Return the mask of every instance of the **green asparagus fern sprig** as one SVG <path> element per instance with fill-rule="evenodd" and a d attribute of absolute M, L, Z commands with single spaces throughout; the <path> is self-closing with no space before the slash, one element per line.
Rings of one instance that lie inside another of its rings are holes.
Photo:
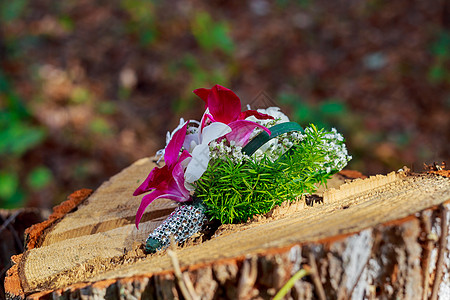
<path fill-rule="evenodd" d="M 227 157 L 211 160 L 207 170 L 196 184 L 194 197 L 201 199 L 207 209 L 207 214 L 213 219 L 217 219 L 224 223 L 235 223 L 245 221 L 255 215 L 267 213 L 275 206 L 285 201 L 292 201 L 301 195 L 314 193 L 320 185 L 324 185 L 331 175 L 339 171 L 334 161 L 338 161 L 339 153 L 330 148 L 330 142 L 337 146 L 343 145 L 343 140 L 332 140 L 330 133 L 323 130 L 319 130 L 313 124 L 305 132 L 303 139 L 295 142 L 289 151 L 273 162 L 269 157 L 265 156 L 260 160 L 248 159 L 239 164 Z"/>

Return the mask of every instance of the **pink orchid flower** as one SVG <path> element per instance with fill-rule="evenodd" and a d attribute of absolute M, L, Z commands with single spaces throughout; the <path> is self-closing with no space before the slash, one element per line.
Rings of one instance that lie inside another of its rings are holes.
<path fill-rule="evenodd" d="M 241 102 L 238 96 L 233 92 L 231 90 L 219 85 L 215 85 L 210 89 L 202 88 L 192 91 L 205 102 L 206 111 L 201 122 L 201 131 L 210 122 L 220 122 L 228 125 L 232 131 L 224 136 L 228 141 L 235 141 L 237 146 L 244 146 L 248 141 L 255 128 L 259 128 L 270 134 L 270 131 L 265 127 L 257 123 L 245 119 L 251 116 L 253 116 L 259 119 L 273 119 L 273 117 L 268 115 L 259 113 L 255 110 L 248 110 L 241 113 Z"/>
<path fill-rule="evenodd" d="M 144 196 L 137 212 L 135 222 L 137 228 L 145 210 L 152 201 L 159 198 L 165 198 L 180 202 L 190 201 L 190 194 L 184 185 L 184 171 L 185 167 L 183 161 L 192 156 L 184 149 L 180 156 L 180 153 L 186 134 L 188 124 L 187 123 L 177 131 L 174 134 L 167 146 L 164 155 L 165 165 L 161 168 L 155 167 L 141 185 L 136 190 L 133 195 L 135 196 L 151 191 L 151 193 Z"/>

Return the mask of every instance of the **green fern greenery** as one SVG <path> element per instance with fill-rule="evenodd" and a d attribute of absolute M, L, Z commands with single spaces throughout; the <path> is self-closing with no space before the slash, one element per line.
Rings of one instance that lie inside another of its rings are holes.
<path fill-rule="evenodd" d="M 275 161 L 271 161 L 268 157 L 263 157 L 259 162 L 249 158 L 239 165 L 227 157 L 220 159 L 211 160 L 207 170 L 196 183 L 195 193 L 194 197 L 202 200 L 207 208 L 207 215 L 224 223 L 236 223 L 246 221 L 254 215 L 267 213 L 275 206 L 285 201 L 292 201 L 301 195 L 314 193 L 320 185 L 324 185 L 331 175 L 339 171 L 333 163 L 338 157 L 339 153 L 335 153 L 327 145 L 330 132 L 319 130 L 312 124 L 310 129 L 305 131 L 303 140 L 296 142 L 289 151 Z M 344 141 L 332 140 L 336 145 L 343 145 Z"/>

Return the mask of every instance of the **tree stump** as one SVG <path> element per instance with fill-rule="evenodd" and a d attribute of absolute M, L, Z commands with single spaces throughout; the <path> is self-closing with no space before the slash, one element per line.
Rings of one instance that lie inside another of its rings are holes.
<path fill-rule="evenodd" d="M 132 196 L 133 191 L 155 165 L 150 157 L 138 161 L 109 180 L 94 192 L 83 190 L 74 193 L 44 222 L 27 229 L 26 252 L 11 258 L 15 265 L 8 271 L 4 286 L 8 296 L 15 299 L 86 298 L 215 299 L 272 299 L 294 275 L 303 270 L 305 276 L 294 282 L 284 299 L 392 299 L 450 299 L 450 241 L 449 237 L 450 201 L 450 178 L 438 174 L 399 172 L 362 179 L 348 180 L 353 172 L 340 172 L 329 183 L 329 189 L 319 194 L 278 207 L 265 216 L 258 216 L 244 224 L 222 225 L 211 238 L 197 236 L 181 246 L 171 246 L 169 250 L 150 255 L 144 255 L 142 245 L 148 234 L 162 222 L 177 205 L 169 200 L 155 200 L 147 209 L 138 231 L 134 225 L 134 217 L 141 198 Z"/>

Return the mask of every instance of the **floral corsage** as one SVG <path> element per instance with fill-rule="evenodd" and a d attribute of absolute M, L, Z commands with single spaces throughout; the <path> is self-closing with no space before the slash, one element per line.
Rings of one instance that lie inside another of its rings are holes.
<path fill-rule="evenodd" d="M 334 129 L 330 131 L 318 129 L 313 125 L 304 129 L 299 124 L 292 122 L 276 106 L 265 109 L 241 111 L 241 101 L 235 93 L 219 84 L 209 89 L 202 88 L 193 91 L 204 101 L 206 110 L 199 122 L 194 120 L 185 121 L 181 119 L 180 124 L 173 132 L 167 134 L 167 146 L 156 153 L 166 162 L 162 168 L 155 167 L 141 185 L 134 191 L 135 196 L 149 192 L 143 197 L 136 215 L 136 223 L 137 227 L 146 208 L 151 202 L 159 198 L 170 199 L 181 203 L 165 221 L 150 234 L 146 242 L 145 251 L 149 253 L 166 248 L 172 239 L 181 244 L 194 234 L 200 231 L 206 222 L 214 219 L 224 223 L 236 223 L 245 221 L 257 214 L 264 214 L 285 201 L 292 201 L 303 195 L 315 192 L 319 184 L 323 184 L 335 173 L 341 170 L 351 158 L 347 152 L 343 136 Z"/>

